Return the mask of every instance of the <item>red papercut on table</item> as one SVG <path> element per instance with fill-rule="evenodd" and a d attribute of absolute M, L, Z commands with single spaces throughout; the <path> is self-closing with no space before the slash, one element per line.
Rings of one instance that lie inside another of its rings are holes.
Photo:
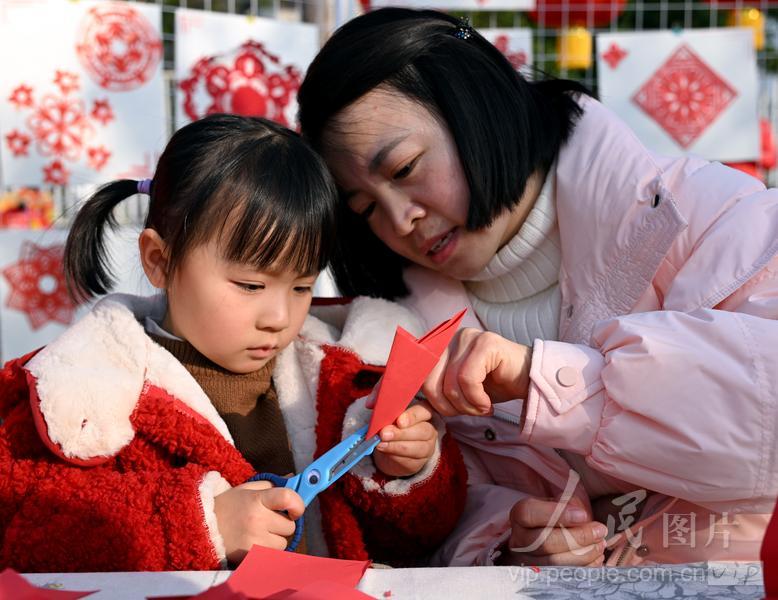
<path fill-rule="evenodd" d="M 0 599 L 27 600 L 64 600 L 81 598 L 95 593 L 97 591 L 70 591 L 47 588 L 41 588 L 30 584 L 27 580 L 12 569 L 5 569 L 0 575 Z"/>
<path fill-rule="evenodd" d="M 778 600 L 778 505 L 777 503 L 765 533 L 761 548 L 760 555 L 762 562 L 762 567 L 766 600 Z"/>
<path fill-rule="evenodd" d="M 427 376 L 437 363 L 458 328 L 466 310 L 463 310 L 458 314 L 434 328 L 418 340 L 400 326 L 397 329 L 384 374 L 381 381 L 366 438 L 370 438 L 387 425 L 393 422 L 406 408 L 422 385 Z"/>

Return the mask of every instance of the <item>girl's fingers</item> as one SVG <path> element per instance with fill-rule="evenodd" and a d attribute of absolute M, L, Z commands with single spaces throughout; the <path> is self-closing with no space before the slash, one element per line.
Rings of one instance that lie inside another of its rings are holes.
<path fill-rule="evenodd" d="M 399 458 L 420 459 L 425 459 L 429 457 L 434 450 L 434 445 L 429 441 L 393 441 L 389 442 L 382 442 L 377 446 L 377 450 L 387 455 Z"/>
<path fill-rule="evenodd" d="M 420 423 L 427 422 L 432 418 L 432 411 L 429 405 L 425 402 L 422 401 L 411 406 L 398 417 L 396 424 L 400 429 L 405 429 L 410 428 Z"/>

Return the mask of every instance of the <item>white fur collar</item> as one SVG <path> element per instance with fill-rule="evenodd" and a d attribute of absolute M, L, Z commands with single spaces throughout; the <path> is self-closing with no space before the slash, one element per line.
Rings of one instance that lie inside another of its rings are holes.
<path fill-rule="evenodd" d="M 134 433 L 130 419 L 146 382 L 162 388 L 211 422 L 228 441 L 232 442 L 229 431 L 206 395 L 185 368 L 168 352 L 148 337 L 138 320 L 150 316 L 160 320 L 165 310 L 164 296 L 144 298 L 115 293 L 100 300 L 88 314 L 30 360 L 26 368 L 35 377 L 40 410 L 46 425 L 49 439 L 58 446 L 65 457 L 83 460 L 113 456 L 132 440 Z"/>

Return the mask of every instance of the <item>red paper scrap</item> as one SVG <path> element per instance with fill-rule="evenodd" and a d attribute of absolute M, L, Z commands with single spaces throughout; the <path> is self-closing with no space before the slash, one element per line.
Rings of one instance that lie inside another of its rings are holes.
<path fill-rule="evenodd" d="M 61 600 L 81 598 L 95 593 L 97 591 L 70 591 L 37 587 L 31 584 L 23 577 L 12 569 L 8 568 L 3 571 L 0 575 L 0 600 Z"/>
<path fill-rule="evenodd" d="M 384 373 L 381 381 L 366 438 L 370 438 L 387 425 L 391 424 L 404 411 L 424 382 L 426 378 L 437 363 L 458 328 L 466 310 L 462 311 L 450 319 L 441 323 L 417 340 L 403 328 L 398 326 Z"/>
<path fill-rule="evenodd" d="M 265 598 L 279 592 L 301 590 L 311 584 L 319 584 L 323 582 L 334 582 L 351 588 L 355 588 L 371 561 L 342 560 L 316 557 L 276 550 L 254 545 L 229 580 L 232 588 L 254 598 Z"/>
<path fill-rule="evenodd" d="M 776 505 L 764 536 L 761 548 L 760 555 L 763 565 L 763 574 L 765 594 L 768 599 L 778 596 L 778 503 Z"/>

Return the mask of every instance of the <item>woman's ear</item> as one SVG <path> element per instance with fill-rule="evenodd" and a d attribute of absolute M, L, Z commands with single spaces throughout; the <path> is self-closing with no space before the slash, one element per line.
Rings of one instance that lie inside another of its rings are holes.
<path fill-rule="evenodd" d="M 139 245 L 140 257 L 144 271 L 148 279 L 153 286 L 159 289 L 166 289 L 168 281 L 168 261 L 167 246 L 165 242 L 155 230 L 150 228 L 145 228 L 141 233 L 139 237 Z"/>

